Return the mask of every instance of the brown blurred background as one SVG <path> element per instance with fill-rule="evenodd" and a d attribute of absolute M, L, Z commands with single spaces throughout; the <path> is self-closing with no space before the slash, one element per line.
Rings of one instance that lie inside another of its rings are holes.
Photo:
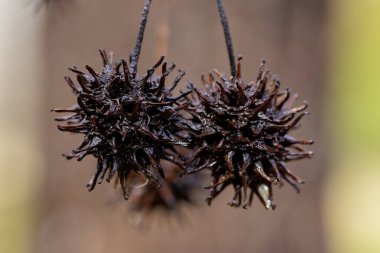
<path fill-rule="evenodd" d="M 288 186 L 275 189 L 276 211 L 266 211 L 256 200 L 249 210 L 229 208 L 226 204 L 232 193 L 227 191 L 208 208 L 201 198 L 197 207 L 185 209 L 181 224 L 176 217 L 158 216 L 148 228 L 138 229 L 129 223 L 128 203 L 120 199 L 120 193 L 110 184 L 102 184 L 89 194 L 85 186 L 94 171 L 95 161 L 88 158 L 80 163 L 65 160 L 60 154 L 69 151 L 79 143 L 81 137 L 58 132 L 50 108 L 73 105 L 74 98 L 62 77 L 68 73 L 67 68 L 75 65 L 82 69 L 87 64 L 99 69 L 101 65 L 98 48 L 114 51 L 115 58 L 127 58 L 133 47 L 144 0 L 83 0 L 57 1 L 36 11 L 35 5 L 22 0 L 12 1 L 0 0 L 1 22 L 0 66 L 1 70 L 0 145 L 0 252 L 36 252 L 40 253 L 81 252 L 300 252 L 379 252 L 380 225 L 375 218 L 380 208 L 375 196 L 379 197 L 377 154 L 379 150 L 379 114 L 375 108 L 379 106 L 377 80 L 374 76 L 380 64 L 380 34 L 377 29 L 380 19 L 376 19 L 380 6 L 380 2 L 373 0 L 328 1 L 324 0 L 246 0 L 224 1 L 236 52 L 243 54 L 243 75 L 247 80 L 255 77 L 261 59 L 265 57 L 269 69 L 281 78 L 283 88 L 288 87 L 309 102 L 311 115 L 304 120 L 302 129 L 296 135 L 316 140 L 313 159 L 291 164 L 292 170 L 308 182 L 301 187 L 301 194 L 297 194 Z M 213 68 L 228 72 L 228 60 L 215 1 L 154 0 L 152 4 L 139 67 L 140 72 L 155 63 L 161 54 L 187 72 L 181 87 L 189 80 L 200 84 L 200 75 Z M 200 198 L 208 196 L 205 189 Z"/>

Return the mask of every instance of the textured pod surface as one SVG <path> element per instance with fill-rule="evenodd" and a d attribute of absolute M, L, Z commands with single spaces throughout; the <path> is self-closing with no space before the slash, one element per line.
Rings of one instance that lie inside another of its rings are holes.
<path fill-rule="evenodd" d="M 299 140 L 288 134 L 297 128 L 302 117 L 309 113 L 303 111 L 307 108 L 306 102 L 299 106 L 293 106 L 298 95 L 291 96 L 289 90 L 280 91 L 280 81 L 264 69 L 265 62 L 263 62 L 257 75 L 257 79 L 248 83 L 244 82 L 241 75 L 241 56 L 237 62 L 235 76 L 227 77 L 216 70 L 211 71 L 208 78 L 202 77 L 205 89 L 199 90 L 194 88 L 196 95 L 190 97 L 190 104 L 188 111 L 193 117 L 192 136 L 193 140 L 194 152 L 187 162 L 187 173 L 191 174 L 204 169 L 211 170 L 212 182 L 207 188 L 212 190 L 206 202 L 210 204 L 213 199 L 227 187 L 231 185 L 235 193 L 230 205 L 236 207 L 242 206 L 246 209 L 251 203 L 255 193 L 267 209 L 274 209 L 275 205 L 272 198 L 272 186 L 283 181 L 287 182 L 299 192 L 297 185 L 304 182 L 286 168 L 285 162 L 312 157 L 312 152 L 304 150 L 302 146 L 312 144 L 311 140 Z"/>
<path fill-rule="evenodd" d="M 67 109 L 53 109 L 53 111 L 61 113 L 68 113 L 68 115 L 56 118 L 56 121 L 65 122 L 65 125 L 58 125 L 58 130 L 74 133 L 79 133 L 85 135 L 82 143 L 70 153 L 65 155 L 68 159 L 75 158 L 81 160 L 90 154 L 97 159 L 97 168 L 94 176 L 88 184 L 89 191 L 93 190 L 96 184 L 102 182 L 105 178 L 109 183 L 116 174 L 123 191 L 124 197 L 128 198 L 128 188 L 125 181 L 131 171 L 144 175 L 150 182 L 154 182 L 156 186 L 161 184 L 158 174 L 164 177 L 164 173 L 160 163 L 161 158 L 178 164 L 182 157 L 176 150 L 174 146 L 186 146 L 187 144 L 179 134 L 180 130 L 180 122 L 184 119 L 180 114 L 186 94 L 176 97 L 172 97 L 172 92 L 185 73 L 182 70 L 169 87 L 165 86 L 166 77 L 174 70 L 175 65 L 168 67 L 163 57 L 140 78 L 129 68 L 125 60 L 121 60 L 115 63 L 112 62 L 112 55 L 108 56 L 104 50 L 99 50 L 104 64 L 102 71 L 98 73 L 90 67 L 86 65 L 87 73 L 81 71 L 76 68 L 69 69 L 76 74 L 77 84 L 69 77 L 64 77 L 77 98 L 77 103 Z M 161 75 L 155 75 L 156 69 L 161 66 Z"/>

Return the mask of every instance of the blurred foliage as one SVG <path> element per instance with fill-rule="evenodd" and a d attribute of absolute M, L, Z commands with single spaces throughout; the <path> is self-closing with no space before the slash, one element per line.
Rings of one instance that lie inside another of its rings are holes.
<path fill-rule="evenodd" d="M 380 69 L 380 13 L 380 0 L 339 0 L 334 2 L 332 10 L 332 24 L 330 30 L 332 38 L 330 76 L 332 96 L 328 99 L 332 102 L 328 106 L 329 115 L 335 126 L 333 133 L 329 133 L 333 140 L 333 152 L 336 159 L 332 161 L 334 169 L 329 176 L 328 186 L 325 193 L 326 224 L 328 232 L 327 237 L 331 245 L 331 251 L 339 253 L 362 252 L 380 252 L 380 221 L 377 216 L 380 212 L 380 205 L 377 200 L 380 195 L 380 186 L 379 182 L 380 174 L 380 159 L 378 155 L 380 150 L 380 81 L 377 74 Z"/>
<path fill-rule="evenodd" d="M 379 13 L 380 9 L 380 0 L 338 0 L 333 4 L 332 15 L 333 23 L 330 30 L 333 40 L 332 51 L 332 61 L 330 67 L 330 79 L 334 89 L 330 107 L 334 108 L 332 116 L 335 122 L 337 139 L 335 137 L 336 147 L 342 156 L 346 157 L 351 154 L 360 156 L 365 152 L 376 152 L 380 150 L 380 81 L 378 77 L 378 73 L 380 69 L 380 17 Z"/>

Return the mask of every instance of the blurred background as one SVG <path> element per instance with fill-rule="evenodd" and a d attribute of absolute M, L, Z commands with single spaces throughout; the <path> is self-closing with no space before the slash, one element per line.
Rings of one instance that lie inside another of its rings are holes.
<path fill-rule="evenodd" d="M 206 190 L 202 192 L 198 206 L 184 209 L 181 219 L 158 214 L 153 223 L 143 229 L 132 226 L 129 221 L 128 204 L 120 200 L 120 193 L 109 184 L 103 184 L 90 194 L 85 186 L 95 167 L 95 159 L 87 159 L 80 163 L 65 160 L 61 155 L 77 145 L 82 137 L 58 132 L 50 108 L 73 105 L 74 99 L 63 78 L 68 72 L 67 68 L 76 65 L 81 69 L 87 64 L 99 69 L 101 65 L 98 48 L 113 50 L 116 59 L 127 58 L 133 47 L 144 0 L 50 0 L 48 5 L 39 6 L 36 0 L 0 0 L 0 252 L 24 253 L 67 252 L 266 252 L 380 252 L 380 182 L 380 82 L 378 78 L 380 67 L 380 0 L 244 0 L 224 1 L 231 28 L 236 53 L 243 53 L 243 75 L 247 81 L 255 76 L 261 59 L 265 57 L 269 69 L 280 76 L 283 88 L 289 87 L 310 103 L 311 116 L 303 120 L 303 127 L 296 135 L 315 140 L 313 159 L 291 164 L 292 170 L 308 182 L 301 187 L 301 194 L 297 194 L 288 186 L 275 189 L 276 211 L 266 211 L 256 200 L 249 210 L 229 208 L 226 204 L 232 193 L 227 191 L 208 208 L 202 199 L 207 196 Z M 187 71 L 182 87 L 190 80 L 200 84 L 200 75 L 215 67 L 228 73 L 228 63 L 222 31 L 214 1 L 155 0 L 152 5 L 139 68 L 141 72 L 152 65 L 161 54 L 166 55 L 168 61 Z"/>

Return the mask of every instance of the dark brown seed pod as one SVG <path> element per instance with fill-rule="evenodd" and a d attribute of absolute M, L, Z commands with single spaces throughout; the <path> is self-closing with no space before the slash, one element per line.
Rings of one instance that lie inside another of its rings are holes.
<path fill-rule="evenodd" d="M 206 189 L 212 189 L 207 200 L 208 204 L 227 187 L 232 185 L 235 193 L 230 206 L 247 208 L 251 203 L 255 193 L 267 209 L 275 209 L 272 197 L 272 185 L 285 181 L 299 191 L 297 184 L 304 182 L 287 169 L 285 162 L 312 157 L 312 152 L 304 150 L 300 145 L 309 145 L 313 142 L 309 140 L 299 140 L 289 135 L 290 131 L 297 128 L 302 117 L 308 114 L 305 110 L 307 106 L 306 102 L 299 106 L 292 107 L 298 95 L 291 97 L 289 90 L 280 91 L 280 80 L 265 70 L 265 61 L 261 66 L 256 79 L 246 84 L 241 75 L 241 57 L 239 57 L 236 64 L 231 61 L 231 77 L 226 76 L 215 69 L 209 73 L 208 78 L 202 77 L 205 90 L 194 89 L 196 95 L 190 98 L 188 111 L 193 117 L 193 124 L 191 132 L 194 151 L 187 163 L 187 173 L 191 174 L 206 169 L 211 170 L 212 182 Z M 234 58 L 227 20 L 221 1 L 217 0 L 230 60 Z"/>
<path fill-rule="evenodd" d="M 76 74 L 77 84 L 69 77 L 64 77 L 77 99 L 77 104 L 65 109 L 52 109 L 56 112 L 71 113 L 67 116 L 55 118 L 58 122 L 66 122 L 66 125 L 58 125 L 58 130 L 85 135 L 83 142 L 69 154 L 65 155 L 68 159 L 75 158 L 79 161 L 90 154 L 97 159 L 97 168 L 94 176 L 88 184 L 89 191 L 93 190 L 97 183 L 101 183 L 105 178 L 109 183 L 116 174 L 122 189 L 124 197 L 128 199 L 126 180 L 131 172 L 140 173 L 157 186 L 161 184 L 156 172 L 164 178 L 164 171 L 160 162 L 163 158 L 177 164 L 182 157 L 176 150 L 174 146 L 188 146 L 179 133 L 180 129 L 179 123 L 184 119 L 180 114 L 186 94 L 182 94 L 177 97 L 172 97 L 172 92 L 185 73 L 182 70 L 169 87 L 165 84 L 167 76 L 176 68 L 174 64 L 168 67 L 163 57 L 140 78 L 137 74 L 137 65 L 146 22 L 151 1 L 146 1 L 142 21 L 135 48 L 130 58 L 130 64 L 125 60 L 120 60 L 113 64 L 112 55 L 108 56 L 104 50 L 100 50 L 100 54 L 103 61 L 103 68 L 101 72 L 96 72 L 91 66 L 86 66 L 88 74 L 75 68 L 69 69 Z M 154 71 L 161 66 L 161 74 L 157 75 Z"/>
<path fill-rule="evenodd" d="M 256 80 L 248 83 L 244 82 L 241 76 L 241 66 L 239 57 L 237 65 L 237 73 L 235 77 L 228 78 L 215 69 L 210 73 L 208 79 L 203 78 L 205 90 L 194 89 L 196 94 L 191 99 L 191 106 L 187 109 L 194 117 L 193 138 L 195 149 L 188 163 L 187 173 L 193 173 L 205 169 L 210 169 L 213 179 L 211 184 L 207 187 L 211 192 L 207 200 L 209 204 L 224 189 L 231 184 L 235 188 L 235 195 L 229 205 L 237 207 L 243 205 L 244 209 L 250 204 L 254 193 L 258 195 L 266 208 L 274 208 L 272 197 L 272 185 L 284 180 L 290 184 L 298 191 L 297 184 L 304 182 L 291 173 L 285 166 L 285 162 L 311 157 L 313 153 L 304 150 L 300 145 L 313 144 L 308 140 L 299 140 L 289 135 L 290 131 L 296 129 L 302 117 L 309 114 L 303 111 L 307 108 L 306 102 L 298 107 L 292 107 L 297 95 L 290 98 L 289 90 L 279 91 L 280 81 L 265 70 L 263 62 Z M 248 197 L 248 188 L 251 192 Z M 215 78 L 215 74 L 219 79 Z"/>
<path fill-rule="evenodd" d="M 180 209 L 179 206 L 183 204 L 189 205 L 193 205 L 197 202 L 194 199 L 195 193 L 199 186 L 199 175 L 188 175 L 184 177 L 179 177 L 181 169 L 175 166 L 165 166 L 165 172 L 166 178 L 163 182 L 160 188 L 155 187 L 151 185 L 147 185 L 141 180 L 141 176 L 135 173 L 128 179 L 131 181 L 130 185 L 137 185 L 131 189 L 130 194 L 129 208 L 131 212 L 136 214 L 134 222 L 137 223 L 148 221 L 152 213 L 156 212 L 157 210 L 161 210 L 167 213 L 171 213 L 175 211 L 177 215 Z M 141 184 L 135 183 L 140 181 Z"/>

